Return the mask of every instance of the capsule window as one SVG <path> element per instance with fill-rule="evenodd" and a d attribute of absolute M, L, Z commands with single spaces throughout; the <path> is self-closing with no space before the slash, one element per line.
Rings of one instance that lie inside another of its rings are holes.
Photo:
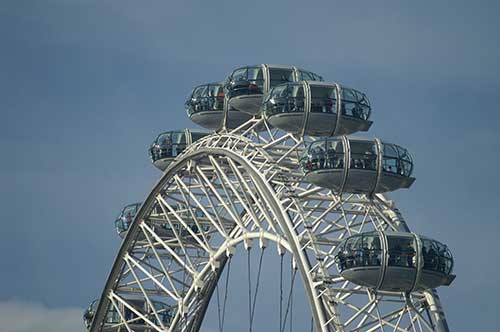
<path fill-rule="evenodd" d="M 413 163 L 410 155 L 407 150 L 395 145 L 391 144 L 387 144 L 383 143 L 383 171 L 385 172 L 410 177 L 413 170 Z"/>
<path fill-rule="evenodd" d="M 310 86 L 311 96 L 311 112 L 322 113 L 336 113 L 336 88 L 331 86 Z"/>
<path fill-rule="evenodd" d="M 315 79 L 312 73 L 305 71 L 300 70 L 299 72 L 299 76 L 300 80 L 310 80 L 314 81 Z"/>
<path fill-rule="evenodd" d="M 344 88 L 340 91 L 342 91 L 341 102 L 341 109 L 342 115 L 350 116 L 354 116 L 355 111 L 356 107 L 357 99 L 354 91 L 350 89 Z"/>
<path fill-rule="evenodd" d="M 119 315 L 117 310 L 110 304 L 109 308 L 107 312 L 106 319 L 106 323 L 115 324 L 115 323 L 119 323 L 121 320 L 120 315 Z"/>
<path fill-rule="evenodd" d="M 344 169 L 344 153 L 343 144 L 341 140 L 327 140 L 326 159 L 326 167 L 333 169 Z"/>
<path fill-rule="evenodd" d="M 450 274 L 453 266 L 453 259 L 448 247 L 434 240 L 422 239 L 422 254 L 424 262 L 423 269 L 425 270 L 438 272 L 446 274 Z"/>
<path fill-rule="evenodd" d="M 283 85 L 277 86 L 271 90 L 268 97 L 265 100 L 264 105 L 264 109 L 268 115 L 280 113 L 300 112 L 304 112 L 304 93 L 302 85 L 298 84 L 290 84 L 288 85 Z"/>
<path fill-rule="evenodd" d="M 232 80 L 233 81 L 237 81 L 246 80 L 247 78 L 247 68 L 238 68 L 240 69 L 236 69 L 231 76 Z"/>
<path fill-rule="evenodd" d="M 160 319 L 164 322 L 169 322 L 171 319 L 171 314 L 170 309 L 166 304 L 159 302 L 154 301 L 153 304 L 154 307 Z"/>
<path fill-rule="evenodd" d="M 388 246 L 388 265 L 391 266 L 407 267 L 414 268 L 416 265 L 416 253 L 415 242 L 413 238 L 407 237 L 391 236 L 387 236 Z"/>
<path fill-rule="evenodd" d="M 364 266 L 380 266 L 382 259 L 382 249 L 380 240 L 379 235 L 374 233 L 369 235 L 363 235 L 362 254 L 362 262 Z"/>
<path fill-rule="evenodd" d="M 377 161 L 377 152 L 376 143 L 369 141 L 355 141 L 351 140 L 350 143 L 351 155 L 351 159 L 350 168 L 357 169 L 372 170 L 376 170 L 377 166 L 376 159 Z"/>
<path fill-rule="evenodd" d="M 293 74 L 293 70 L 291 69 L 279 68 L 270 68 L 269 70 L 270 82 L 270 87 L 273 87 L 280 84 L 288 82 L 292 82 L 294 81 Z"/>
<path fill-rule="evenodd" d="M 400 169 L 401 175 L 407 176 L 410 176 L 413 170 L 413 164 L 411 156 L 406 149 L 397 146 L 400 160 L 401 171 Z"/>
<path fill-rule="evenodd" d="M 252 83 L 256 85 L 261 93 L 263 92 L 264 86 L 263 72 L 261 67 L 249 67 L 247 73 L 247 80 Z"/>
<path fill-rule="evenodd" d="M 399 173 L 398 170 L 399 169 L 398 154 L 397 150 L 395 146 L 390 144 L 384 144 L 383 151 L 383 171 L 385 172 L 397 174 Z"/>
<path fill-rule="evenodd" d="M 317 141 L 311 144 L 309 148 L 309 152 L 308 159 L 306 167 L 311 171 L 319 169 L 323 169 L 325 167 L 326 157 L 325 140 L 320 140 L 322 141 Z"/>
<path fill-rule="evenodd" d="M 207 86 L 200 86 L 195 89 L 192 96 L 194 99 L 203 96 L 206 92 Z"/>
<path fill-rule="evenodd" d="M 364 94 L 360 92 L 356 92 L 357 96 L 357 100 L 356 108 L 354 109 L 352 113 L 353 117 L 355 117 L 364 120 L 368 120 L 368 119 L 370 115 L 371 109 L 369 101 L 365 94 Z"/>
<path fill-rule="evenodd" d="M 192 141 L 193 142 L 195 142 L 200 139 L 208 135 L 205 133 L 191 133 Z"/>

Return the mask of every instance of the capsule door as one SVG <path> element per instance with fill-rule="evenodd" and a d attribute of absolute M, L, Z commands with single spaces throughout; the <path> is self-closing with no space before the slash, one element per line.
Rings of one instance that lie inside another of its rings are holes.
<path fill-rule="evenodd" d="M 370 193 L 374 190 L 377 180 L 377 172 L 378 150 L 375 141 L 347 139 L 346 141 L 348 144 L 349 158 L 347 166 L 347 176 L 346 183 L 343 189 L 344 192 L 355 193 Z"/>
<path fill-rule="evenodd" d="M 315 82 L 306 82 L 308 92 L 309 106 L 306 111 L 307 115 L 304 125 L 303 133 L 306 135 L 315 136 L 332 136 L 337 126 L 338 112 L 338 90 L 336 85 L 328 84 L 322 84 Z"/>
<path fill-rule="evenodd" d="M 386 236 L 386 250 L 385 259 L 386 257 L 385 271 L 382 282 L 379 288 L 382 290 L 395 291 L 411 291 L 414 287 L 416 282 L 418 262 L 417 245 L 414 235 L 410 233 L 398 233 L 394 234 L 388 233 Z"/>

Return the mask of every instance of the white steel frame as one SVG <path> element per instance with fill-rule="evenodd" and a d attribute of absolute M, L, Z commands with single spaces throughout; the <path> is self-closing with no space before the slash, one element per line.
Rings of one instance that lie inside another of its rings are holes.
<path fill-rule="evenodd" d="M 125 306 L 135 313 L 153 331 L 198 331 L 218 279 L 228 260 L 239 248 L 250 250 L 255 242 L 264 250 L 271 241 L 279 254 L 290 253 L 303 283 L 314 321 L 315 331 L 424 331 L 447 332 L 448 328 L 436 291 L 405 293 L 375 291 L 349 282 L 339 275 L 335 262 L 335 250 L 340 241 L 349 235 L 372 230 L 410 231 L 408 226 L 392 201 L 382 195 L 338 194 L 302 181 L 303 175 L 298 164 L 300 153 L 313 138 L 297 137 L 269 127 L 263 119 L 254 118 L 234 130 L 212 134 L 191 145 L 170 165 L 144 202 L 125 237 L 103 291 L 90 331 L 131 331 L 131 322 L 121 315 L 121 323 L 111 327 L 104 323 L 108 306 Z M 170 305 L 173 319 L 165 325 L 152 303 L 154 299 Z M 128 298 L 141 298 L 148 304 L 150 310 L 143 312 L 126 303 Z M 172 233 L 167 237 L 156 231 L 162 225 L 169 225 Z"/>

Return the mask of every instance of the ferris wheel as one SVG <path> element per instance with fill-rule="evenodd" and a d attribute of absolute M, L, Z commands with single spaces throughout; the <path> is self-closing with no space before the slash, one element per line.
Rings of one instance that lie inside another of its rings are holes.
<path fill-rule="evenodd" d="M 264 64 L 238 68 L 223 82 L 196 86 L 185 105 L 188 115 L 193 122 L 214 132 L 187 129 L 160 133 L 149 149 L 153 164 L 164 173 L 144 201 L 126 206 L 116 220 L 115 226 L 123 241 L 101 295 L 85 312 L 84 319 L 89 331 L 199 331 L 211 303 L 217 303 L 217 320 L 219 331 L 223 331 L 226 319 L 228 290 L 231 284 L 231 265 L 237 256 L 247 257 L 248 269 L 238 271 L 240 276 L 248 273 L 248 318 L 241 328 L 252 330 L 256 320 L 255 309 L 259 302 L 263 257 L 268 254 L 277 257 L 280 285 L 280 301 L 276 308 L 280 332 L 293 329 L 293 284 L 299 282 L 311 314 L 311 331 L 449 331 L 436 288 L 453 282 L 453 259 L 447 247 L 438 241 L 413 233 L 395 204 L 384 193 L 410 187 L 413 182 L 413 160 L 406 148 L 377 139 L 360 139 L 350 135 L 370 128 L 371 104 L 364 93 L 335 83 L 325 83 L 320 75 L 295 67 Z M 283 286 L 284 264 L 290 271 L 288 282 L 290 293 Z"/>

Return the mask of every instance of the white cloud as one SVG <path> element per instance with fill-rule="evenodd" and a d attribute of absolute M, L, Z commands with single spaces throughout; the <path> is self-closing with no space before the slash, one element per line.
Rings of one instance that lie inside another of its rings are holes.
<path fill-rule="evenodd" d="M 11 332 L 66 332 L 70 331 L 78 332 L 82 332 L 86 331 L 82 319 L 82 314 L 84 309 L 78 308 L 49 308 L 42 304 L 18 301 L 0 301 L 0 331 Z"/>

